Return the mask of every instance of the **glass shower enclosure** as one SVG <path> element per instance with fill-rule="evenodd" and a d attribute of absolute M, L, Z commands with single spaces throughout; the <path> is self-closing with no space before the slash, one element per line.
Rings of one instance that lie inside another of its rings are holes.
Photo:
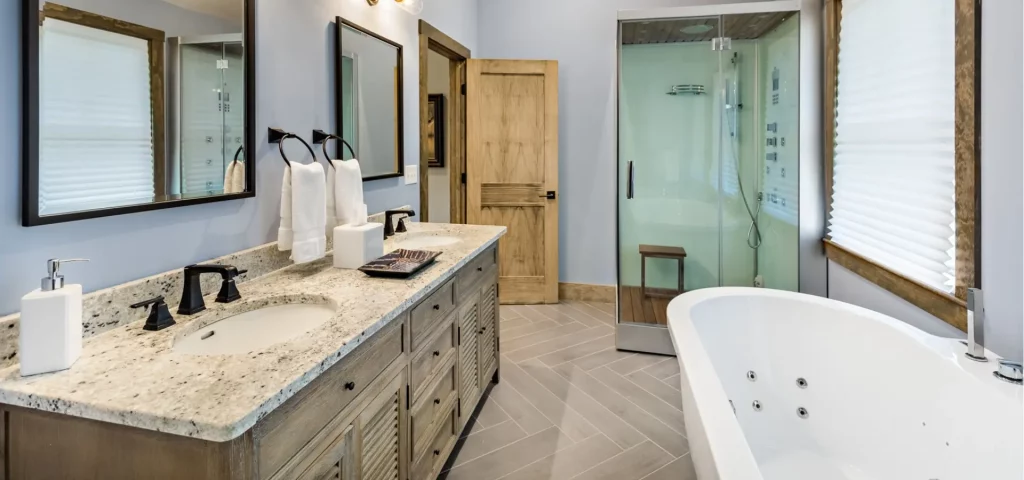
<path fill-rule="evenodd" d="M 171 171 L 174 179 L 171 183 L 171 193 L 184 198 L 224 193 L 224 176 L 229 163 L 237 159 L 244 161 L 245 84 L 243 39 L 241 34 L 220 34 L 191 37 L 175 37 L 168 39 L 168 56 L 169 74 L 168 97 L 170 101 L 170 147 Z"/>
<path fill-rule="evenodd" d="M 722 6 L 730 13 L 707 14 L 716 7 L 674 9 L 672 18 L 638 18 L 619 21 L 617 246 L 618 252 L 618 308 L 617 343 L 618 349 L 665 354 L 675 354 L 667 330 L 667 307 L 672 298 L 687 291 L 724 285 L 798 290 L 799 14 L 784 1 Z M 690 10 L 696 15 L 678 14 Z"/>

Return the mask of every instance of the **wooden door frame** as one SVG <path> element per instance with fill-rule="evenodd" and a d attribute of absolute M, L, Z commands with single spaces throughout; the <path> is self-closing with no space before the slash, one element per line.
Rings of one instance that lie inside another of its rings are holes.
<path fill-rule="evenodd" d="M 446 131 L 448 136 L 449 154 L 445 160 L 448 164 L 450 183 L 450 199 L 451 223 L 465 223 L 466 190 L 461 181 L 462 176 L 466 170 L 466 137 L 465 133 L 466 117 L 466 104 L 462 89 L 465 81 L 467 59 L 471 58 L 470 50 L 424 20 L 419 20 L 419 119 L 420 141 L 419 179 L 420 187 L 420 221 L 429 222 L 429 173 L 427 144 L 428 132 L 427 122 L 428 104 L 429 52 L 433 51 L 445 57 L 450 61 L 448 102 Z"/>

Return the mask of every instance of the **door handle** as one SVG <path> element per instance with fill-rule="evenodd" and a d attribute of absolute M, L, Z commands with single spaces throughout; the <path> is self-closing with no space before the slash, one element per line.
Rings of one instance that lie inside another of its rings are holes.
<path fill-rule="evenodd" d="M 540 198 L 552 199 L 552 200 L 557 198 L 556 192 L 554 191 L 547 191 L 545 195 L 540 195 Z"/>
<path fill-rule="evenodd" d="M 626 194 L 628 199 L 632 199 L 634 196 L 634 168 L 633 161 L 629 161 L 627 167 L 627 190 Z"/>

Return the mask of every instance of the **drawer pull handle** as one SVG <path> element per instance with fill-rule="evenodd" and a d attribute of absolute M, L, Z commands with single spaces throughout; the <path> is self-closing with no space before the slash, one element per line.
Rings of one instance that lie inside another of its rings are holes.
<path fill-rule="evenodd" d="M 436 350 L 433 352 L 433 356 L 435 357 L 438 357 L 440 355 L 440 351 Z"/>
<path fill-rule="evenodd" d="M 435 304 L 434 306 L 433 304 L 433 309 L 435 310 L 439 310 L 440 308 L 439 304 Z"/>
<path fill-rule="evenodd" d="M 440 450 L 434 450 L 433 453 L 435 456 L 439 456 L 440 454 Z"/>
<path fill-rule="evenodd" d="M 436 398 L 435 397 L 434 402 L 435 405 L 439 405 L 441 402 L 440 398 Z"/>
<path fill-rule="evenodd" d="M 348 390 L 354 390 L 356 385 L 355 384 L 354 382 L 348 382 L 343 386 Z"/>

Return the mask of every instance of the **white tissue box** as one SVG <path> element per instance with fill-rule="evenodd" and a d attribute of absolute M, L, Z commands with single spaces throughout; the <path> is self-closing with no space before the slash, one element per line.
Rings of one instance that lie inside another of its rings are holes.
<path fill-rule="evenodd" d="M 345 225 L 336 227 L 333 231 L 334 239 L 333 249 L 334 253 L 334 268 L 355 269 L 364 265 L 370 261 L 380 257 L 384 254 L 383 247 L 383 223 L 367 223 L 359 226 Z"/>

